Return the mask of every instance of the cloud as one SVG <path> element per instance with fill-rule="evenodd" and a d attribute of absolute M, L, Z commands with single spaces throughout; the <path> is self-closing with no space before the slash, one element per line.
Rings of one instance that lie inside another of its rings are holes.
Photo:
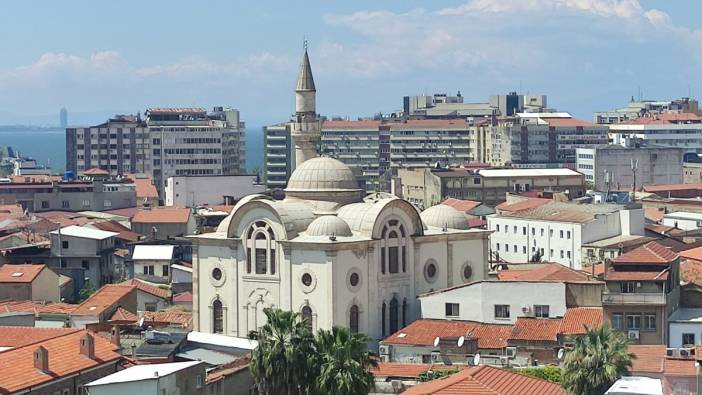
<path fill-rule="evenodd" d="M 438 11 L 437 13 L 441 15 L 463 15 L 473 13 L 512 13 L 530 11 L 550 12 L 564 10 L 573 10 L 598 16 L 607 17 L 632 18 L 640 15 L 642 10 L 641 6 L 637 0 L 473 0 L 459 6 L 447 8 Z"/>

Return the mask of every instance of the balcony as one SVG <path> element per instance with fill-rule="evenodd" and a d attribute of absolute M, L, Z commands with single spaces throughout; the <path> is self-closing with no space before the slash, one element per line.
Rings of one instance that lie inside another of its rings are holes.
<path fill-rule="evenodd" d="M 605 305 L 666 305 L 666 295 L 663 293 L 602 293 L 602 304 Z"/>

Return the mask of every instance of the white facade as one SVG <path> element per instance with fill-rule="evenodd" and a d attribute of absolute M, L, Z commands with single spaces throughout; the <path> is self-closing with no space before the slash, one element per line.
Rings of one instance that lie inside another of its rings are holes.
<path fill-rule="evenodd" d="M 681 348 L 690 344 L 698 345 L 702 345 L 702 308 L 680 308 L 669 317 L 668 322 L 669 326 L 668 347 L 675 348 Z M 686 341 L 692 340 L 692 343 L 683 343 L 684 336 Z"/>
<path fill-rule="evenodd" d="M 499 258 L 507 262 L 516 263 L 529 262 L 536 253 L 540 252 L 542 261 L 558 263 L 574 269 L 581 269 L 585 257 L 582 256 L 582 246 L 588 243 L 620 235 L 644 235 L 644 218 L 642 209 L 626 210 L 620 207 L 607 207 L 603 204 L 601 212 L 592 214 L 588 219 L 580 215 L 577 221 L 569 220 L 569 215 L 562 215 L 565 210 L 588 210 L 585 205 L 580 206 L 572 204 L 553 203 L 546 206 L 557 205 L 543 215 L 532 215 L 529 209 L 523 217 L 518 213 L 507 215 L 494 215 L 487 218 L 487 228 L 493 231 L 490 240 L 492 252 L 499 254 Z M 559 206 L 564 211 L 559 211 Z"/>
<path fill-rule="evenodd" d="M 672 213 L 664 214 L 662 222 L 664 226 L 668 226 L 675 227 L 682 230 L 692 230 L 702 228 L 702 214 L 698 213 L 688 212 L 674 212 Z"/>
<path fill-rule="evenodd" d="M 477 322 L 493 324 L 512 324 L 520 317 L 535 317 L 538 309 L 538 318 L 561 317 L 566 313 L 566 284 L 562 282 L 555 282 L 481 281 L 447 290 L 439 291 L 420 296 L 421 314 L 421 319 L 446 319 Z M 508 309 L 495 306 L 509 306 Z M 457 312 L 455 307 L 447 304 L 457 305 Z M 508 310 L 507 315 L 501 314 Z"/>
<path fill-rule="evenodd" d="M 297 101 L 296 116 L 291 128 L 296 147 L 296 160 L 308 159 L 298 164 L 287 185 L 285 200 L 277 201 L 265 195 L 252 195 L 241 199 L 215 232 L 194 237 L 193 274 L 194 330 L 243 337 L 266 323 L 264 308 L 275 307 L 300 313 L 313 329 L 346 326 L 369 335 L 372 339 L 381 339 L 419 317 L 419 308 L 416 296 L 423 293 L 487 277 L 488 231 L 469 230 L 465 215 L 450 207 L 426 210 L 422 215 L 408 202 L 388 194 L 371 194 L 364 198 L 351 169 L 337 160 L 325 157 L 307 157 L 310 142 L 314 141 L 318 123 L 309 93 L 314 88 L 306 55 L 298 86 L 306 94 L 305 100 Z M 455 222 L 461 229 L 443 228 L 447 210 L 464 221 Z"/>
<path fill-rule="evenodd" d="M 265 192 L 265 185 L 258 183 L 256 175 L 232 175 L 228 176 L 185 176 L 169 177 L 166 182 L 165 191 L 165 206 L 192 207 L 200 205 L 219 205 L 227 203 L 232 204 L 247 195 Z"/>
<path fill-rule="evenodd" d="M 652 145 L 658 145 L 683 148 L 686 153 L 691 152 L 702 153 L 702 122 L 698 121 L 692 122 L 668 123 L 638 124 L 614 124 L 610 125 L 609 133 L 611 141 L 615 144 L 625 145 L 627 140 L 635 139 L 644 141 Z"/>

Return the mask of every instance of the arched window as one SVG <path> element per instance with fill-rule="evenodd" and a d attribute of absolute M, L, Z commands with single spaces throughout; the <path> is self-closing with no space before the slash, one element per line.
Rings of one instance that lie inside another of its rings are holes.
<path fill-rule="evenodd" d="M 222 302 L 217 298 L 213 303 L 212 307 L 213 321 L 213 333 L 223 333 L 223 307 Z"/>
<path fill-rule="evenodd" d="M 389 320 L 389 324 L 390 334 L 396 333 L 399 329 L 398 324 L 399 326 L 399 304 L 397 299 L 393 297 L 390 303 Z"/>
<path fill-rule="evenodd" d="M 349 323 L 350 331 L 353 333 L 358 333 L 359 329 L 359 309 L 357 305 L 353 305 L 350 309 Z"/>
<path fill-rule="evenodd" d="M 311 307 L 308 305 L 306 305 L 302 307 L 301 314 L 303 322 L 310 332 L 314 331 L 313 330 L 313 316 Z"/>
<path fill-rule="evenodd" d="M 383 228 L 381 234 L 381 246 L 380 250 L 381 256 L 381 273 L 385 274 L 387 265 L 387 272 L 391 274 L 403 273 L 407 273 L 407 239 L 404 227 L 398 220 L 390 220 Z"/>
<path fill-rule="evenodd" d="M 402 327 L 404 328 L 407 324 L 407 318 L 408 308 L 407 299 L 403 299 L 402 310 Z"/>
<path fill-rule="evenodd" d="M 387 303 L 383 302 L 381 312 L 381 317 L 382 329 L 381 333 L 384 338 L 387 334 L 386 329 L 386 304 Z"/>
<path fill-rule="evenodd" d="M 247 274 L 251 274 L 253 269 L 256 274 L 270 274 L 272 275 L 276 273 L 276 244 L 273 230 L 269 224 L 264 221 L 256 221 L 250 228 L 246 235 L 247 237 L 245 242 L 246 252 L 246 270 Z"/>

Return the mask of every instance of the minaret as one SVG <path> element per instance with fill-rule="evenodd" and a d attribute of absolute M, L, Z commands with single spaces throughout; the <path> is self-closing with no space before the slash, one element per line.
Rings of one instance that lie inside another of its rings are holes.
<path fill-rule="evenodd" d="M 295 148 L 295 165 L 296 167 L 307 160 L 317 156 L 317 145 L 319 141 L 321 132 L 321 122 L 316 113 L 316 90 L 307 51 L 307 43 L 305 40 L 304 49 L 304 53 L 298 77 L 295 93 L 296 98 L 295 102 L 296 110 L 295 116 L 291 123 L 291 135 Z"/>

